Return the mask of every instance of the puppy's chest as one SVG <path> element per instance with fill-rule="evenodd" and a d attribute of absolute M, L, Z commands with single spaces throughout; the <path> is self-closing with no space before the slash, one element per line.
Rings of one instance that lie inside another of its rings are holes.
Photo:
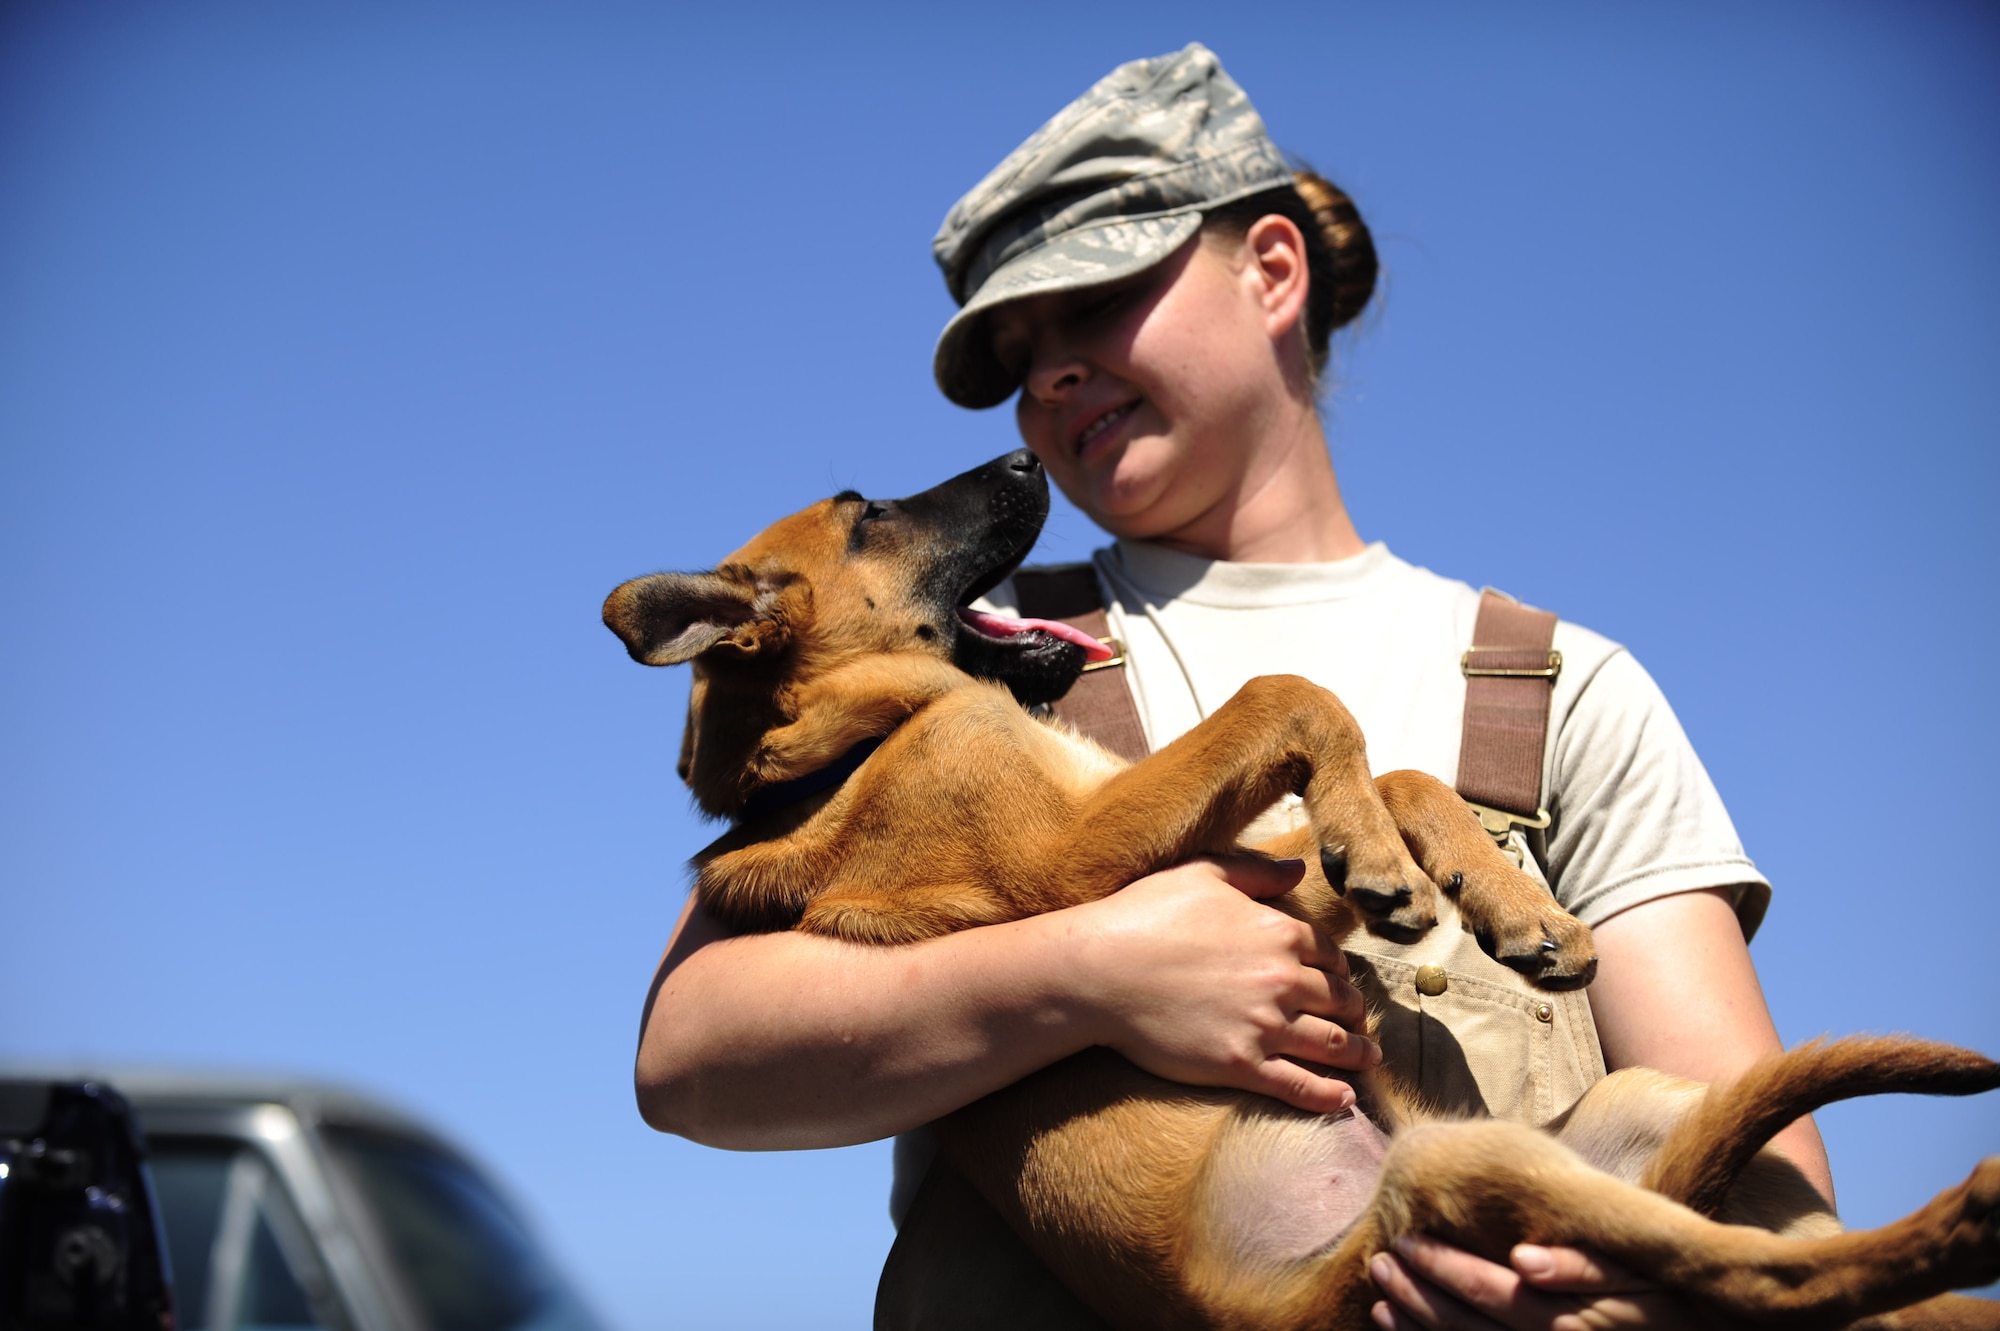
<path fill-rule="evenodd" d="M 1126 762 L 1061 722 L 1051 720 L 1033 723 L 1032 747 L 1049 779 L 1065 789 L 1075 798 L 1082 799 L 1128 766 Z"/>
<path fill-rule="evenodd" d="M 883 750 L 884 763 L 861 793 L 864 799 L 904 812 L 911 803 L 934 806 L 947 798 L 955 807 L 995 817 L 1040 819 L 1078 806 L 1128 764 L 1060 723 L 1034 720 L 1010 705 L 1000 709 L 990 705 L 941 710 L 911 723 L 909 731 Z"/>
<path fill-rule="evenodd" d="M 949 882 L 993 892 L 1015 903 L 1007 914 L 1050 908 L 1041 891 L 1048 871 L 1082 830 L 1079 822 L 1093 793 L 1125 767 L 1124 762 L 1071 731 L 1026 716 L 1010 702 L 1005 708 L 976 707 L 929 716 L 880 752 L 888 761 L 855 790 L 847 808 L 828 811 L 842 825 L 832 842 L 845 848 L 843 872 L 879 883 L 885 871 L 912 885 Z"/>

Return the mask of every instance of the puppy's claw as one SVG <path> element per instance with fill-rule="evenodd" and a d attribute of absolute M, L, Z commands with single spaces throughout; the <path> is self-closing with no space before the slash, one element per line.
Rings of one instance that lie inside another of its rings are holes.
<path fill-rule="evenodd" d="M 1347 846 L 1321 846 L 1321 868 L 1336 894 L 1348 899 L 1372 932 L 1398 942 L 1414 941 L 1436 924 L 1436 886 L 1403 856 L 1386 854 L 1365 845 L 1354 855 Z"/>
<path fill-rule="evenodd" d="M 1481 924 L 1473 930 L 1481 948 L 1498 961 L 1547 990 L 1566 990 L 1584 987 L 1594 979 L 1597 963 L 1588 929 L 1568 915 L 1543 915 L 1516 929 Z"/>
<path fill-rule="evenodd" d="M 1437 917 L 1434 889 L 1428 881 L 1420 878 L 1413 882 L 1406 877 L 1366 881 L 1356 875 L 1348 883 L 1348 897 L 1365 920 L 1370 931 L 1394 941 L 1405 942 L 1414 941 L 1436 925 Z"/>

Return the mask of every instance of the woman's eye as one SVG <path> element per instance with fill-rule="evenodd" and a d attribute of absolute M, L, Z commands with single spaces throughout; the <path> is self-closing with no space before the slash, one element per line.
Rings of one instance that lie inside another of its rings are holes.
<path fill-rule="evenodd" d="M 1081 303 L 1072 310 L 1072 318 L 1078 322 L 1090 322 L 1108 313 L 1120 303 L 1123 297 L 1124 292 L 1114 292 L 1096 296 Z"/>
<path fill-rule="evenodd" d="M 1069 308 L 1068 317 L 1075 323 L 1088 323 L 1102 319 L 1119 311 L 1139 288 L 1139 284 L 1128 282 L 1102 289 L 1083 292 Z"/>

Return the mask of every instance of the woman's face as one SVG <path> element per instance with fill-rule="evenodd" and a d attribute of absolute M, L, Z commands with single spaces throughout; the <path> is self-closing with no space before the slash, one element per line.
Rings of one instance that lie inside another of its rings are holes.
<path fill-rule="evenodd" d="M 1293 300 L 1283 255 L 1276 275 L 1253 236 L 1238 244 L 1198 239 L 1156 267 L 1124 282 L 1028 299 L 1000 307 L 992 317 L 994 347 L 1003 362 L 1025 369 L 1016 409 L 1020 433 L 1064 493 L 1107 531 L 1119 536 L 1205 546 L 1194 532 L 1223 520 L 1256 474 L 1284 415 L 1300 406 L 1285 371 L 1282 341 L 1296 325 L 1303 284 Z"/>

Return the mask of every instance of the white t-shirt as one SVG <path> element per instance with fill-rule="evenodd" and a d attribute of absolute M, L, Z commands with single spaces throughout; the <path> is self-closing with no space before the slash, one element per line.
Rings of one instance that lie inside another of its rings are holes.
<path fill-rule="evenodd" d="M 1148 739 L 1155 750 L 1199 722 L 1255 675 L 1300 674 L 1334 691 L 1360 723 L 1375 773 L 1414 767 L 1452 784 L 1456 778 L 1466 687 L 1459 660 L 1471 641 L 1481 593 L 1398 559 L 1380 542 L 1352 558 L 1320 564 L 1257 564 L 1205 560 L 1151 544 L 1122 541 L 1094 554 L 1112 631 L 1127 649 L 1126 674 Z M 1658 686 L 1625 648 L 1564 620 L 1554 636 L 1564 664 L 1555 682 L 1544 759 L 1544 804 L 1553 819 L 1547 835 L 1547 877 L 1561 905 L 1590 925 L 1657 897 L 1706 888 L 1733 887 L 1746 938 L 1762 919 L 1771 887 L 1746 856 L 1722 802 Z M 1002 613 L 1016 610 L 1011 580 L 987 598 Z"/>

